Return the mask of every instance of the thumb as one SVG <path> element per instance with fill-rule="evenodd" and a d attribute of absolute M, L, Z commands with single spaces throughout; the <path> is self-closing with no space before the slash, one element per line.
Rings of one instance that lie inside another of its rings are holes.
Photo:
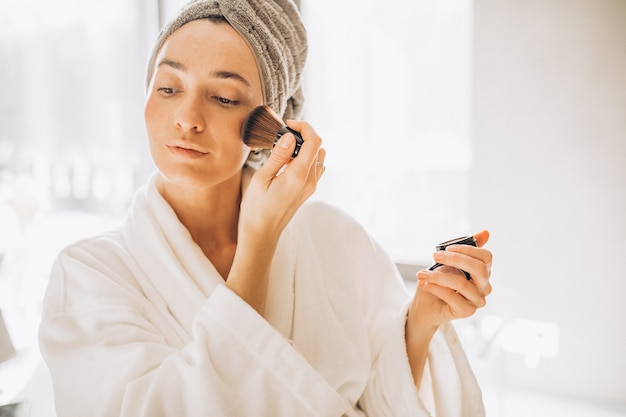
<path fill-rule="evenodd" d="M 269 178 L 275 177 L 284 165 L 291 161 L 295 146 L 295 137 L 290 132 L 281 137 L 274 147 L 268 159 L 262 167 L 258 171 L 258 173 L 262 173 Z"/>

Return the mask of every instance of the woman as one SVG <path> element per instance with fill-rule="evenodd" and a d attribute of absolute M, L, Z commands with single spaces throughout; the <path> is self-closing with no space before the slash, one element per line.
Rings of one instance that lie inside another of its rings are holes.
<path fill-rule="evenodd" d="M 69 246 L 57 258 L 46 296 L 40 334 L 40 345 L 53 377 L 57 411 L 60 416 L 402 416 L 478 416 L 484 413 L 479 389 L 449 320 L 470 315 L 483 304 L 489 291 L 491 253 L 483 248 L 456 246 L 434 256 L 446 268 L 420 272 L 418 291 L 410 300 L 393 262 L 359 225 L 342 212 L 321 203 L 305 203 L 323 175 L 325 152 L 320 138 L 307 122 L 291 120 L 288 125 L 302 134 L 304 142 L 297 158 L 290 159 L 296 143 L 292 135 L 284 135 L 269 156 L 244 144 L 240 137 L 241 125 L 252 108 L 264 103 L 286 118 L 297 118 L 301 106 L 300 77 L 306 53 L 305 31 L 292 0 L 215 0 L 191 2 L 161 33 L 149 63 L 145 118 L 152 156 L 158 170 L 136 197 L 121 229 Z M 480 247 L 489 239 L 485 231 L 475 235 Z M 459 270 L 472 274 L 469 282 Z"/>

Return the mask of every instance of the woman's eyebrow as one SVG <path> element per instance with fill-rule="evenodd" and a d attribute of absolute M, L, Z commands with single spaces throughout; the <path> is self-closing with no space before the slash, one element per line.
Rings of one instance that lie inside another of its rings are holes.
<path fill-rule="evenodd" d="M 251 87 L 251 83 L 244 77 L 238 73 L 231 71 L 220 70 L 222 71 L 214 71 L 209 74 L 212 77 L 222 79 L 233 79 L 241 82 L 245 84 L 246 86 Z M 185 65 L 179 62 L 165 58 L 159 62 L 158 66 L 166 65 L 172 68 L 183 72 L 187 72 Z"/>
<path fill-rule="evenodd" d="M 245 84 L 246 86 L 251 87 L 251 85 L 249 81 L 241 75 L 235 72 L 229 71 L 215 71 L 210 74 L 213 77 L 221 79 L 232 79 L 237 80 Z"/>
<path fill-rule="evenodd" d="M 159 62 L 158 67 L 165 65 L 172 67 L 174 69 L 186 72 L 186 68 L 182 63 L 175 61 L 170 60 L 166 58 L 165 58 Z"/>

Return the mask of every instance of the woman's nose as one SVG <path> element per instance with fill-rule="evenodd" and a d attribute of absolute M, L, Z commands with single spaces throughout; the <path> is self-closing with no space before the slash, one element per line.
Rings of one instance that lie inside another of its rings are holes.
<path fill-rule="evenodd" d="M 178 127 L 186 131 L 193 130 L 200 132 L 205 129 L 205 119 L 202 110 L 202 100 L 198 97 L 188 96 L 183 99 L 177 109 L 175 117 L 175 122 Z"/>

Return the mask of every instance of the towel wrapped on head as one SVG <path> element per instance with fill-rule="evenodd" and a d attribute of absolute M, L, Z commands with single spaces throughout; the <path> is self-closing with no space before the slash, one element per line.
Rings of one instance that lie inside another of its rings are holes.
<path fill-rule="evenodd" d="M 264 103 L 284 119 L 295 119 L 300 117 L 304 99 L 301 88 L 300 81 L 307 54 L 307 45 L 306 32 L 297 7 L 292 0 L 193 0 L 182 9 L 175 18 L 163 27 L 158 37 L 148 62 L 147 87 L 150 83 L 154 72 L 155 60 L 160 50 L 171 34 L 188 22 L 199 19 L 213 17 L 223 17 L 247 42 L 255 56 L 261 79 L 263 89 Z"/>

